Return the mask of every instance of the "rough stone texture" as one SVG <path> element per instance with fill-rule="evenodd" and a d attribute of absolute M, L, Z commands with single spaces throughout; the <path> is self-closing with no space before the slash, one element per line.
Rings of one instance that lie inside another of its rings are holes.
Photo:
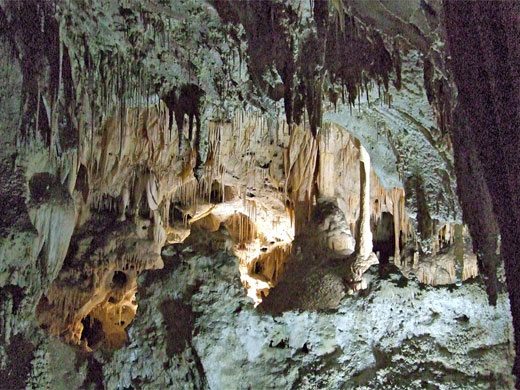
<path fill-rule="evenodd" d="M 473 194 L 466 194 L 466 213 L 472 213 L 472 201 L 488 212 L 473 217 L 472 225 L 476 227 L 484 221 L 494 219 L 487 217 L 491 203 L 501 235 L 501 256 L 504 262 L 515 332 L 516 348 L 516 357 L 513 370 L 517 378 L 516 387 L 520 388 L 520 266 L 518 255 L 520 248 L 520 237 L 518 227 L 520 220 L 520 198 L 518 174 L 520 159 L 518 154 L 520 119 L 520 75 L 516 66 L 520 59 L 520 28 L 518 22 L 520 18 L 520 5 L 516 2 L 505 2 L 494 4 L 486 2 L 464 3 L 445 1 L 444 6 L 449 47 L 453 60 L 451 66 L 459 93 L 453 129 L 455 150 L 460 157 L 471 156 L 470 165 L 460 164 L 459 168 L 463 179 L 460 184 L 464 185 L 465 176 L 470 175 L 476 178 L 479 187 L 487 187 L 490 196 L 478 197 Z M 489 281 L 490 299 L 496 289 L 494 272 L 498 258 L 493 256 L 495 229 L 488 229 L 479 237 L 480 251 L 485 254 L 491 252 L 491 256 L 481 257 L 482 268 Z"/>
<path fill-rule="evenodd" d="M 229 389 L 304 388 L 511 388 L 511 320 L 505 295 L 498 295 L 497 308 L 487 307 L 482 289 L 473 284 L 432 290 L 380 267 L 381 281 L 372 274 L 363 281 L 360 274 L 377 259 L 373 254 L 346 258 L 354 242 L 369 237 L 386 213 L 378 244 L 406 272 L 411 259 L 420 279 L 434 284 L 461 280 L 454 272 L 475 276 L 474 266 L 467 269 L 447 251 L 437 255 L 440 231 L 460 222 L 448 128 L 455 96 L 446 65 L 440 0 L 394 2 L 371 0 L 343 1 L 271 0 L 252 3 L 231 1 L 92 1 L 87 8 L 83 2 L 31 0 L 22 2 L 0 1 L 0 133 L 4 142 L 0 151 L 0 377 L 4 388 L 86 389 L 195 388 Z M 61 335 L 74 322 L 76 344 L 84 343 L 83 327 L 92 332 L 92 346 L 97 345 L 96 323 L 84 324 L 88 310 L 107 321 L 106 331 L 119 325 L 117 341 L 107 347 L 125 345 L 117 351 L 104 350 L 82 355 L 36 327 L 48 298 L 55 307 L 39 325 L 46 327 L 56 319 L 68 324 L 49 333 Z M 519 79 L 513 71 L 509 83 L 499 83 L 496 91 L 482 83 L 476 101 L 487 106 L 486 93 L 500 91 L 493 107 L 502 107 L 505 115 L 479 110 L 483 150 L 492 160 L 494 149 L 487 143 L 498 137 L 495 128 L 506 124 L 512 140 L 516 140 L 516 105 L 502 104 Z M 475 247 L 488 249 L 479 254 L 492 304 L 497 298 L 497 245 L 490 199 L 485 201 L 480 220 L 469 224 L 475 239 L 479 223 L 485 227 Z M 488 185 L 497 192 L 516 182 L 518 163 L 494 176 L 493 166 L 481 168 L 472 150 L 459 154 L 456 170 L 486 169 Z M 166 248 L 166 269 L 141 275 L 138 301 L 134 300 L 137 273 L 132 270 L 127 287 L 112 289 L 113 276 L 127 267 L 146 268 L 149 262 L 160 264 L 159 252 L 166 239 L 187 244 Z M 507 258 L 514 259 L 518 223 L 507 223 L 510 211 L 517 220 L 513 201 L 499 203 L 494 196 L 495 208 L 500 209 L 503 248 Z M 490 73 L 509 64 L 477 30 L 476 50 L 489 61 L 476 69 Z M 337 207 L 324 208 L 323 221 L 308 221 L 319 196 L 333 199 Z M 458 83 L 473 91 L 481 72 L 463 72 Z M 355 297 L 346 297 L 345 281 L 354 281 L 369 288 Z M 508 140 L 500 150 L 500 157 L 516 156 L 517 144 Z M 511 297 L 515 296 L 515 261 L 507 262 Z M 362 169 L 360 152 L 368 150 L 374 171 Z M 516 49 L 516 27 L 501 40 Z M 473 176 L 467 172 L 458 182 L 471 186 Z M 130 315 L 120 318 L 124 306 L 131 307 Z M 489 198 L 482 176 L 479 189 Z M 466 23 L 462 28 L 479 28 L 480 23 Z M 484 18 L 491 33 L 495 23 Z M 356 267 L 348 276 L 346 264 Z M 134 323 L 128 327 L 139 301 Z"/>
<path fill-rule="evenodd" d="M 168 261 L 164 270 L 150 272 L 141 279 L 139 315 L 129 329 L 130 344 L 113 354 L 103 365 L 105 388 L 115 389 L 134 388 L 146 389 L 165 388 L 179 389 L 200 388 L 223 389 L 475 389 L 512 389 L 513 378 L 508 374 L 513 357 L 511 340 L 512 330 L 507 297 L 501 293 L 496 307 L 488 307 L 485 292 L 474 283 L 451 289 L 428 287 L 402 278 L 399 273 L 388 272 L 386 279 L 370 281 L 368 290 L 361 296 L 344 298 L 335 311 L 287 311 L 275 316 L 253 307 L 240 283 L 237 259 L 222 252 L 210 255 L 199 245 L 184 247 L 176 258 Z"/>
<path fill-rule="evenodd" d="M 334 310 L 285 310 L 275 315 L 253 305 L 241 283 L 237 257 L 222 251 L 214 252 L 210 244 L 213 237 L 196 235 L 190 241 L 176 247 L 175 254 L 165 259 L 165 269 L 147 272 L 139 278 L 139 313 L 128 329 L 129 340 L 123 348 L 110 353 L 99 351 L 87 356 L 41 334 L 32 336 L 33 345 L 19 335 L 13 338 L 8 348 L 17 348 L 19 358 L 0 368 L 6 373 L 18 364 L 17 377 L 9 376 L 0 388 L 17 388 L 40 389 L 155 389 L 159 388 L 182 389 L 358 389 L 513 389 L 513 378 L 509 373 L 513 357 L 511 320 L 507 296 L 501 293 L 496 307 L 488 306 L 485 292 L 476 283 L 465 283 L 460 287 L 430 287 L 405 278 L 392 266 L 386 267 L 381 280 L 370 272 L 368 289 L 357 297 L 345 296 Z M 314 289 L 311 281 L 306 289 Z M 293 269 L 289 262 L 287 273 Z"/>
<path fill-rule="evenodd" d="M 339 256 L 344 255 L 349 255 L 353 253 L 355 248 L 356 242 L 341 210 L 337 205 L 334 199 L 326 199 L 319 199 L 317 205 L 313 211 L 313 219 L 317 225 L 318 229 L 317 233 L 320 234 L 320 238 L 325 245 L 329 248 L 331 252 Z"/>

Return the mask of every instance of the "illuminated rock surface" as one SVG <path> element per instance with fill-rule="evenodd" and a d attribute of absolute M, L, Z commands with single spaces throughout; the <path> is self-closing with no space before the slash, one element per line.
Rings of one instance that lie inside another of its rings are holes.
<path fill-rule="evenodd" d="M 506 27 L 496 30 L 484 5 L 468 5 L 466 10 L 488 34 L 471 32 L 472 24 L 457 22 L 466 13 L 450 0 L 290 0 L 195 0 L 107 1 L 29 0 L 0 2 L 0 360 L 0 389 L 389 389 L 512 389 L 520 371 L 513 334 L 520 335 L 520 315 L 517 278 L 517 178 L 515 131 L 520 103 L 502 104 L 503 90 L 518 91 L 520 77 L 506 66 L 520 54 L 520 31 L 507 15 L 520 15 L 515 3 L 503 2 L 491 13 Z M 486 62 L 470 59 L 458 36 L 463 36 Z M 510 141 L 499 139 L 497 128 L 508 129 Z M 467 84 L 478 84 L 478 97 Z M 489 138 L 503 145 L 494 149 Z"/>
<path fill-rule="evenodd" d="M 292 310 L 273 315 L 260 307 L 255 309 L 243 292 L 236 258 L 223 252 L 213 252 L 203 238 L 194 238 L 194 244 L 186 243 L 176 255 L 167 259 L 163 270 L 149 272 L 140 280 L 139 313 L 129 330 L 130 343 L 110 356 L 94 355 L 101 365 L 105 388 L 122 388 L 139 385 L 142 389 L 167 388 L 258 389 L 315 388 L 338 389 L 413 389 L 436 388 L 444 389 L 511 388 L 513 377 L 507 373 L 513 355 L 509 341 L 512 332 L 507 298 L 501 294 L 497 307 L 487 306 L 485 292 L 475 283 L 450 290 L 419 285 L 415 280 L 406 281 L 396 270 L 381 279 L 371 272 L 368 289 L 362 295 L 337 299 L 341 291 L 323 288 L 322 284 L 333 284 L 335 273 L 334 264 L 321 264 L 323 275 L 307 274 L 306 286 L 298 285 L 289 293 L 307 296 L 309 300 L 300 299 Z M 311 308 L 312 294 L 320 296 L 322 302 L 336 298 L 340 303 L 334 311 L 317 311 Z M 294 269 L 289 265 L 287 274 Z"/>

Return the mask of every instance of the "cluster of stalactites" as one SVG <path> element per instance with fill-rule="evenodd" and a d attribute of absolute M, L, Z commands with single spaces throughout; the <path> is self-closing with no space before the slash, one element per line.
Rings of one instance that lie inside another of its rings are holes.
<path fill-rule="evenodd" d="M 310 219 L 315 193 L 315 177 L 318 155 L 318 143 L 315 137 L 312 136 L 310 132 L 305 130 L 304 126 L 293 126 L 293 130 L 291 134 L 288 147 L 284 151 L 285 192 L 288 202 L 288 208 L 293 210 L 293 223 L 297 235 L 304 223 Z"/>
<path fill-rule="evenodd" d="M 393 188 L 388 191 L 381 187 L 374 174 L 375 179 L 373 194 L 375 194 L 372 199 L 372 211 L 373 225 L 377 225 L 382 217 L 383 212 L 388 212 L 392 215 L 393 219 L 395 247 L 394 258 L 394 263 L 399 266 L 401 263 L 401 244 L 405 243 L 413 237 L 413 228 L 409 220 L 408 213 L 405 204 L 405 194 L 403 188 Z"/>
<path fill-rule="evenodd" d="M 92 210 L 116 212 L 123 221 L 127 214 L 134 216 L 141 214 L 152 216 L 157 209 L 163 225 L 168 228 L 173 222 L 171 210 L 179 206 L 185 210 L 207 202 L 226 202 L 225 179 L 224 175 L 229 169 L 241 179 L 234 185 L 240 189 L 236 192 L 245 200 L 248 187 L 264 188 L 268 179 L 277 176 L 270 173 L 271 167 L 262 167 L 254 156 L 259 144 L 271 145 L 274 137 L 281 139 L 287 136 L 287 132 L 279 122 L 276 127 L 276 131 L 272 133 L 266 119 L 258 115 L 239 112 L 231 123 L 208 122 L 208 150 L 206 160 L 198 181 L 193 174 L 194 166 L 190 152 L 180 156 L 172 146 L 176 143 L 167 137 L 168 113 L 160 103 L 147 109 L 129 109 L 123 118 L 117 116 L 109 118 L 103 126 L 103 136 L 95 137 L 95 142 L 86 142 L 81 155 L 86 167 L 80 184 L 86 188 L 84 200 Z M 121 149 L 118 132 L 121 120 L 126 123 Z M 189 213 L 184 213 L 186 226 L 189 217 Z"/>
<path fill-rule="evenodd" d="M 292 245 L 292 236 L 289 231 L 284 241 L 279 237 L 270 242 L 266 237 L 267 232 L 259 230 L 259 226 L 256 222 L 256 203 L 247 201 L 244 206 L 247 214 L 235 213 L 226 220 L 225 225 L 233 241 L 232 251 L 238 257 L 242 283 L 248 292 L 248 296 L 252 298 L 256 307 L 268 294 L 270 289 L 276 285 L 284 269 L 284 265 L 291 253 Z M 271 222 L 273 228 L 277 225 L 274 218 Z"/>
<path fill-rule="evenodd" d="M 360 216 L 361 204 L 360 198 L 362 182 L 361 177 L 366 174 L 364 170 L 360 170 L 360 165 L 370 164 L 368 156 L 362 157 L 362 145 L 358 139 L 336 126 L 332 125 L 321 129 L 318 135 L 319 145 L 319 161 L 317 177 L 318 192 L 320 197 L 333 198 L 339 198 L 346 219 L 352 232 L 357 231 L 357 227 Z M 366 175 L 365 181 L 369 181 L 369 186 L 367 194 L 370 198 L 370 205 L 369 210 L 371 226 L 377 227 L 384 213 L 390 213 L 393 217 L 395 247 L 394 260 L 399 266 L 401 254 L 400 246 L 408 240 L 413 234 L 405 204 L 405 198 L 404 189 L 395 187 L 388 190 L 382 186 L 374 170 L 370 168 Z"/>
<path fill-rule="evenodd" d="M 418 262 L 418 252 L 415 253 L 414 260 L 412 264 L 405 263 L 401 264 L 404 273 L 412 272 L 416 274 L 420 282 L 427 284 L 434 285 L 458 284 L 464 281 L 478 276 L 479 272 L 477 258 L 473 252 L 469 243 L 469 233 L 467 229 L 464 225 L 455 223 L 449 223 L 442 226 L 438 231 L 434 238 L 434 244 L 431 253 L 425 254 Z"/>
<path fill-rule="evenodd" d="M 128 214 L 134 218 L 140 214 L 164 226 L 170 226 L 170 204 L 176 202 L 195 203 L 198 193 L 197 184 L 193 174 L 192 154 L 190 150 L 179 156 L 175 141 L 180 135 L 176 133 L 170 138 L 168 126 L 168 112 L 160 102 L 153 107 L 127 109 L 124 116 L 117 115 L 107 119 L 103 125 L 103 132 L 92 134 L 83 141 L 80 150 L 80 167 L 81 179 L 77 183 L 77 188 L 83 195 L 83 206 L 92 210 L 114 212 L 118 214 L 120 220 L 125 220 Z M 119 134 L 122 122 L 125 122 L 123 134 Z"/>
<path fill-rule="evenodd" d="M 440 228 L 437 234 L 434 238 L 433 254 L 435 254 L 444 246 L 450 246 L 454 244 L 456 235 L 456 231 L 457 225 L 455 224 L 446 224 Z"/>
<path fill-rule="evenodd" d="M 195 179 L 190 159 L 179 155 L 169 146 L 173 143 L 164 136 L 169 115 L 159 104 L 147 110 L 129 109 L 125 120 L 129 125 L 128 138 L 139 132 L 146 134 L 145 141 L 133 140 L 125 142 L 138 148 L 125 148 L 122 159 L 109 160 L 119 146 L 112 141 L 118 128 L 119 118 L 115 117 L 104 126 L 105 135 L 102 140 L 100 152 L 92 158 L 88 170 L 97 172 L 91 183 L 126 183 L 115 189 L 106 188 L 107 192 L 120 191 L 118 196 L 111 196 L 99 191 L 91 196 L 93 207 L 100 209 L 116 210 L 123 215 L 123 210 L 131 203 L 138 207 L 140 195 L 145 193 L 149 210 L 159 209 L 164 227 L 171 225 L 170 210 L 172 204 L 179 203 L 187 208 L 205 202 L 225 202 L 225 175 L 230 172 L 241 179 L 234 184 L 239 188 L 238 194 L 245 202 L 248 188 L 278 190 L 281 198 L 286 200 L 287 212 L 296 220 L 298 212 L 309 218 L 316 191 L 315 187 L 316 175 L 317 160 L 327 152 L 315 138 L 311 137 L 306 126 L 287 125 L 284 120 L 275 122 L 274 127 L 264 116 L 240 110 L 230 122 L 209 121 L 208 126 L 208 151 L 203 173 L 199 180 Z M 372 217 L 377 222 L 383 211 L 389 211 L 394 215 L 396 231 L 407 235 L 410 229 L 404 204 L 404 193 L 401 189 L 384 190 L 375 179 L 372 191 Z M 346 171 L 359 163 L 359 149 L 355 147 L 355 140 L 350 135 L 340 152 L 340 161 Z M 264 167 L 256 153 L 264 147 L 271 148 L 268 152 L 283 154 L 283 167 L 282 175 L 274 173 L 275 163 L 269 163 Z M 351 209 L 355 208 L 355 196 L 349 194 L 348 203 Z M 216 198 L 211 199 L 216 185 L 220 187 Z M 171 174 L 176 161 L 178 171 Z M 323 137 L 327 137 L 328 132 L 324 132 Z"/>
<path fill-rule="evenodd" d="M 157 241 L 157 234 L 148 231 L 152 227 L 147 220 L 139 220 L 136 226 L 128 222 L 120 222 L 103 242 L 87 240 L 77 242 L 78 252 L 70 252 L 69 260 L 38 305 L 37 314 L 40 323 L 45 326 L 51 334 L 63 337 L 66 342 L 79 345 L 83 342 L 83 320 L 93 311 L 98 310 L 95 316 L 100 317 L 104 309 L 114 311 L 114 305 L 124 300 L 128 301 L 136 293 L 136 277 L 144 270 L 163 267 L 159 249 L 164 245 L 164 234 L 160 235 L 162 240 Z M 124 308 L 127 304 L 120 303 L 119 310 L 127 311 L 125 318 L 132 312 L 135 316 L 135 308 Z M 120 331 L 117 337 L 119 341 L 123 340 L 125 331 Z M 119 325 L 122 330 L 128 325 L 128 317 L 123 325 Z M 105 334 L 109 331 L 103 327 Z"/>
<path fill-rule="evenodd" d="M 284 271 L 284 266 L 291 253 L 292 247 L 292 243 L 282 242 L 270 247 L 264 246 L 260 248 L 261 252 L 258 256 L 248 261 L 241 259 L 240 269 L 242 282 L 248 291 L 248 296 L 253 299 L 255 306 L 259 305 L 262 301 L 269 293 L 270 289 L 274 287 L 278 282 L 280 277 Z"/>
<path fill-rule="evenodd" d="M 435 286 L 439 285 L 458 284 L 469 279 L 477 277 L 479 273 L 476 257 L 472 254 L 465 254 L 461 260 L 455 259 L 452 253 L 445 255 L 438 255 L 432 259 L 426 259 L 420 262 L 414 262 L 411 266 L 411 270 L 417 277 L 420 282 L 426 284 Z M 409 265 L 405 265 L 405 271 L 409 270 Z"/>
<path fill-rule="evenodd" d="M 118 142 L 114 142 L 121 119 L 117 117 L 108 120 L 104 127 L 106 134 L 100 141 L 100 149 L 90 153 L 87 171 L 94 175 L 90 182 L 105 185 L 105 192 L 97 191 L 90 196 L 92 207 L 116 211 L 124 220 L 126 208 L 132 206 L 130 214 L 137 215 L 141 197 L 145 199 L 144 205 L 154 224 L 158 222 L 167 230 L 175 224 L 172 211 L 177 208 L 183 213 L 183 225 L 187 227 L 194 222 L 199 209 L 206 204 L 227 202 L 226 193 L 227 182 L 236 189 L 233 195 L 242 199 L 244 213 L 238 213 L 227 221 L 228 228 L 235 236 L 236 250 L 243 250 L 253 241 L 259 238 L 255 226 L 257 202 L 249 194 L 250 189 L 257 194 L 267 190 L 270 195 L 277 194 L 285 204 L 285 211 L 296 230 L 310 218 L 312 208 L 321 186 L 316 182 L 321 177 L 316 169 L 324 169 L 317 161 L 328 151 L 322 147 L 321 135 L 314 138 L 305 125 L 287 125 L 284 120 L 270 121 L 262 116 L 249 112 L 238 112 L 230 122 L 212 121 L 208 122 L 208 146 L 206 161 L 198 178 L 193 174 L 193 158 L 190 154 L 178 155 L 174 140 L 167 137 L 168 112 L 159 104 L 146 110 L 130 109 L 124 120 L 128 125 L 122 150 Z M 377 221 L 384 210 L 393 213 L 397 248 L 395 258 L 399 259 L 399 236 L 408 235 L 410 230 L 404 203 L 404 191 L 399 189 L 385 191 L 376 180 L 372 179 L 370 216 Z M 339 152 L 341 164 L 347 171 L 360 164 L 360 152 L 353 137 L 347 135 L 345 143 Z M 262 162 L 261 150 L 265 147 L 271 155 L 280 154 L 281 169 L 278 173 L 274 161 Z M 348 198 L 351 209 L 356 207 L 353 194 Z M 259 256 L 239 255 L 248 257 L 248 263 Z M 135 134 L 147 135 L 135 140 Z M 371 169 L 368 174 L 376 178 Z M 126 183 L 117 187 L 118 182 Z M 325 141 L 334 144 L 334 140 Z"/>
<path fill-rule="evenodd" d="M 239 250 L 245 248 L 247 244 L 257 238 L 257 231 L 256 226 L 249 216 L 241 213 L 234 213 L 226 222 L 226 226 L 228 229 L 233 240 L 238 246 Z"/>
<path fill-rule="evenodd" d="M 367 27 L 359 20 L 350 14 L 342 2 L 315 1 L 308 19 L 304 19 L 302 9 L 296 10 L 289 4 L 272 1 L 246 2 L 235 2 L 227 0 L 214 1 L 215 7 L 223 21 L 230 24 L 231 36 L 235 41 L 240 53 L 244 37 L 248 43 L 246 57 L 250 78 L 257 88 L 272 100 L 277 101 L 283 98 L 287 124 L 300 124 L 306 110 L 311 133 L 315 136 L 322 123 L 322 102 L 324 93 L 328 94 L 330 100 L 335 104 L 340 95 L 345 103 L 345 95 L 348 95 L 348 103 L 352 106 L 364 89 L 367 93 L 372 80 L 389 91 L 389 74 L 393 72 L 397 75 L 394 84 L 399 90 L 401 86 L 401 64 L 398 41 L 393 42 L 391 50 L 386 48 L 386 44 L 380 33 Z M 271 72 L 280 74 L 281 83 L 272 85 L 265 81 L 263 75 Z M 244 36 L 240 35 L 238 29 L 233 26 L 243 25 Z M 297 36 L 292 32 L 303 28 L 306 32 Z M 389 97 L 384 100 L 390 101 Z"/>
<path fill-rule="evenodd" d="M 5 43 L 12 55 L 13 60 L 18 61 L 23 79 L 22 84 L 19 128 L 22 146 L 31 146 L 36 141 L 42 141 L 48 148 L 51 162 L 77 145 L 77 123 L 72 113 L 76 105 L 75 87 L 72 76 L 71 57 L 63 41 L 65 30 L 56 17 L 57 3 L 53 0 L 29 0 L 22 2 L 5 2 L 0 7 L 0 39 Z"/>

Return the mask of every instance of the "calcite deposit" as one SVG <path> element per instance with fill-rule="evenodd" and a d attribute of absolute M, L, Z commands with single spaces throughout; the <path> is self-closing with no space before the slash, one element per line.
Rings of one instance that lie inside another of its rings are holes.
<path fill-rule="evenodd" d="M 472 4 L 450 0 L 256 0 L 157 0 L 93 1 L 47 0 L 0 1 L 0 305 L 0 389 L 10 389 L 360 389 L 513 389 L 518 380 L 520 316 L 516 266 L 517 225 L 515 134 L 520 103 L 503 95 L 518 90 L 518 7 L 512 2 Z M 507 146 L 497 134 L 503 126 L 511 137 Z M 496 155 L 489 138 L 502 142 Z M 478 85 L 479 96 L 472 93 L 471 84 Z M 477 54 L 469 56 L 463 42 Z"/>

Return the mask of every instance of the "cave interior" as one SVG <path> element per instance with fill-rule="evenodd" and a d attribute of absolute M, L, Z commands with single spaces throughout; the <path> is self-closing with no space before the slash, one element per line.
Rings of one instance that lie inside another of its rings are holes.
<path fill-rule="evenodd" d="M 520 389 L 520 258 L 520 153 L 520 5 L 519 1 L 399 0 L 0 0 L 0 389 L 244 389 Z"/>

